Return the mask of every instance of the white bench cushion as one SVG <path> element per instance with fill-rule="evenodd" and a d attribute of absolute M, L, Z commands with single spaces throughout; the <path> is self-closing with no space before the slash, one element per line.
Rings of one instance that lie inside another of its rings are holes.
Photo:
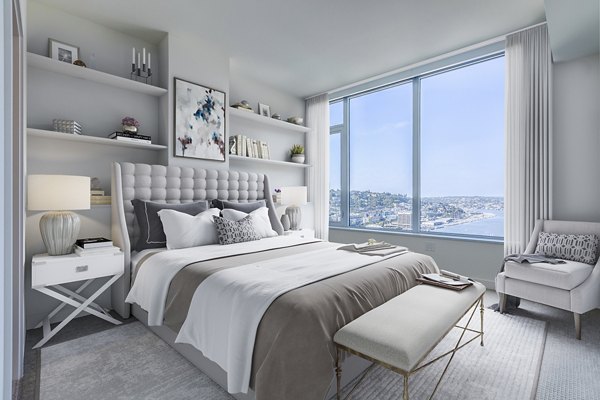
<path fill-rule="evenodd" d="M 334 342 L 367 356 L 407 372 L 415 368 L 422 359 L 445 335 L 464 314 L 473 303 L 486 291 L 482 284 L 475 284 L 459 292 L 423 284 L 417 286 L 359 317 L 340 329 L 334 336 Z"/>
<path fill-rule="evenodd" d="M 563 264 L 534 263 L 532 264 L 509 261 L 505 263 L 505 275 L 510 278 L 517 279 L 566 290 L 570 290 L 578 286 L 586 280 L 593 270 L 593 266 L 588 264 L 572 261 L 567 261 Z"/>

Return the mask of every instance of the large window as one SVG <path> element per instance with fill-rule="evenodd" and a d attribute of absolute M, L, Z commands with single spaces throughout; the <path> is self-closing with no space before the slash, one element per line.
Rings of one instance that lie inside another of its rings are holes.
<path fill-rule="evenodd" d="M 497 55 L 479 61 L 421 76 L 386 87 L 337 100 L 331 103 L 330 170 L 330 225 L 355 228 L 499 238 L 503 236 L 504 138 L 504 56 Z"/>

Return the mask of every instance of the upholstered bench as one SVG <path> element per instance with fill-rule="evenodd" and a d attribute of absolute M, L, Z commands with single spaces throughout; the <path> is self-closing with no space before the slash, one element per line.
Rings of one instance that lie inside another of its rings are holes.
<path fill-rule="evenodd" d="M 403 400 L 408 400 L 408 379 L 411 374 L 451 353 L 452 354 L 431 396 L 433 397 L 456 351 L 477 338 L 481 338 L 480 343 L 483 347 L 483 295 L 486 288 L 478 282 L 461 291 L 455 291 L 424 284 L 419 285 L 368 312 L 341 328 L 333 337 L 337 347 L 336 373 L 337 377 L 337 399 L 341 397 L 341 355 L 344 350 L 397 372 L 404 376 Z M 433 349 L 461 319 L 470 309 L 473 309 L 468 321 L 462 329 L 460 338 L 453 349 L 425 364 L 419 365 Z M 473 330 L 468 327 L 477 309 L 478 302 L 481 310 L 481 330 Z M 478 333 L 473 338 L 461 344 L 465 331 Z"/>

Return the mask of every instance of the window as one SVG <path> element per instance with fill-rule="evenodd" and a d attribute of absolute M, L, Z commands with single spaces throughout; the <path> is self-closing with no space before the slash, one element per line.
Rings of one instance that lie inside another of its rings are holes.
<path fill-rule="evenodd" d="M 334 226 L 392 231 L 401 231 L 462 236 L 503 238 L 504 145 L 504 55 L 495 55 L 478 61 L 420 76 L 392 85 L 334 101 L 330 104 L 330 223 Z"/>

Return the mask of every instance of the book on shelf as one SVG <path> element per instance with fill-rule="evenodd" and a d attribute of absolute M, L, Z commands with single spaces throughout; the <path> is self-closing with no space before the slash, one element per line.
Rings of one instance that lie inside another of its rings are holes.
<path fill-rule="evenodd" d="M 91 189 L 90 193 L 92 197 L 93 196 L 104 196 L 105 194 L 104 190 L 98 189 Z"/>
<path fill-rule="evenodd" d="M 77 255 L 84 256 L 99 255 L 104 254 L 108 254 L 120 252 L 120 248 L 114 246 L 110 246 L 91 248 L 83 248 L 77 245 L 74 246 L 74 251 Z"/>
<path fill-rule="evenodd" d="M 261 147 L 261 158 L 264 159 L 270 159 L 270 155 L 269 150 L 268 143 L 260 141 Z"/>
<path fill-rule="evenodd" d="M 151 137 L 146 135 L 133 134 L 129 133 L 119 132 L 114 132 L 108 136 L 111 139 L 115 140 L 133 142 L 140 143 L 151 144 Z"/>
<path fill-rule="evenodd" d="M 257 140 L 253 139 L 252 141 L 252 145 L 253 157 L 256 158 L 261 158 L 259 154 L 259 150 Z"/>
<path fill-rule="evenodd" d="M 80 247 L 84 249 L 96 248 L 105 247 L 109 247 L 113 246 L 113 242 L 109 239 L 102 237 L 97 237 L 95 238 L 85 238 L 76 240 L 75 244 Z"/>
<path fill-rule="evenodd" d="M 250 157 L 254 157 L 253 152 L 252 144 L 252 140 L 250 138 L 246 138 L 246 147 L 247 149 L 246 156 Z"/>
<path fill-rule="evenodd" d="M 93 205 L 110 205 L 111 203 L 111 195 L 107 196 L 105 195 L 101 196 L 97 195 L 92 195 L 90 198 L 90 204 Z"/>

